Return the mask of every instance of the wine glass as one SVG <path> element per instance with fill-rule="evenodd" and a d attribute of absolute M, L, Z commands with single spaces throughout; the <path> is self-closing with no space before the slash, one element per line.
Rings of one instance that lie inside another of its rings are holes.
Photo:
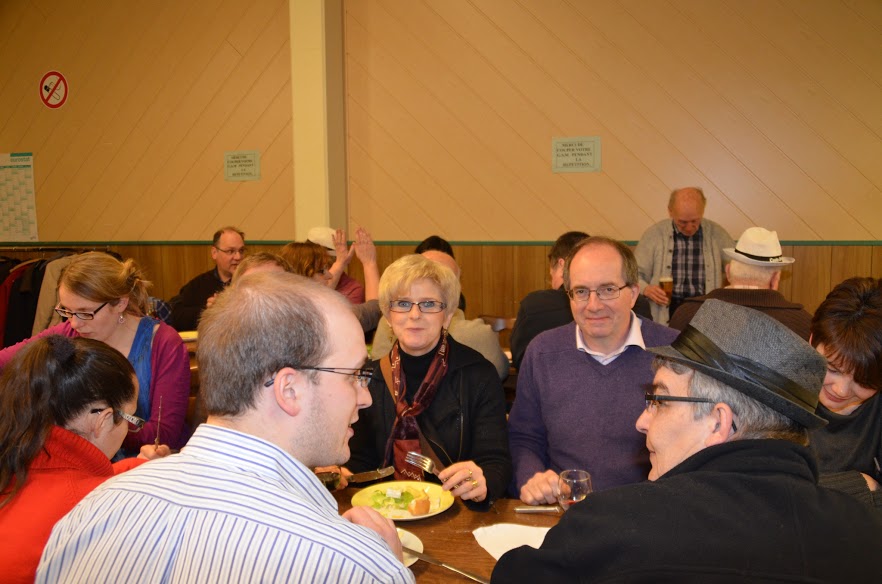
<path fill-rule="evenodd" d="M 562 471 L 559 476 L 557 497 L 561 510 L 565 511 L 572 505 L 586 498 L 588 494 L 593 491 L 591 476 L 587 471 L 574 469 Z"/>

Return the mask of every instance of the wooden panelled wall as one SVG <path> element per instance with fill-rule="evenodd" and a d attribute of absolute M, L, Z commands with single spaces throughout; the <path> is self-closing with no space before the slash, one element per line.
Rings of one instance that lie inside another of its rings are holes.
<path fill-rule="evenodd" d="M 512 317 L 516 315 L 520 299 L 529 292 L 548 286 L 547 255 L 550 245 L 454 245 L 455 256 L 462 267 L 462 284 L 467 303 L 467 316 L 471 318 L 484 314 Z M 785 270 L 780 291 L 791 301 L 802 303 L 812 313 L 833 286 L 851 276 L 867 276 L 882 277 L 882 246 L 784 246 L 784 255 L 793 256 L 797 260 L 791 269 Z M 133 258 L 145 269 L 147 276 L 154 284 L 153 295 L 169 300 L 187 280 L 213 266 L 208 245 L 112 245 L 107 248 Z M 378 245 L 378 256 L 381 270 L 399 257 L 413 251 L 413 245 Z M 4 251 L 3 255 L 22 258 L 39 257 L 39 253 L 31 251 Z M 251 251 L 278 251 L 279 245 L 248 245 Z M 355 259 L 348 273 L 363 281 L 360 264 Z"/>

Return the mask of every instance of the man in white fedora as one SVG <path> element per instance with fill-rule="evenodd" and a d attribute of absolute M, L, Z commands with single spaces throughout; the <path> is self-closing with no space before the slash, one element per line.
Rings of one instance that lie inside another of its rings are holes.
<path fill-rule="evenodd" d="M 782 323 L 808 341 L 812 316 L 799 304 L 787 301 L 778 290 L 782 269 L 794 263 L 795 258 L 783 256 L 777 233 L 761 227 L 751 227 L 744 231 L 734 248 L 724 248 L 724 252 L 732 261 L 727 264 L 725 270 L 729 286 L 712 291 L 708 294 L 686 299 L 670 319 L 669 326 L 682 331 L 686 327 L 705 300 L 716 299 L 751 308 L 764 313 Z"/>

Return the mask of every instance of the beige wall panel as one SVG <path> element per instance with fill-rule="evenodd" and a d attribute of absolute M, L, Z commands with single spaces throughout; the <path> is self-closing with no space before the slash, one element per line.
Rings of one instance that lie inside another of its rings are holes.
<path fill-rule="evenodd" d="M 288 2 L 280 0 L 270 0 L 266 1 L 250 3 L 247 11 L 227 37 L 227 40 L 242 56 L 251 51 L 252 44 L 260 41 L 262 37 L 274 32 L 280 21 L 285 31 L 284 37 L 288 37 L 287 30 Z"/>
<path fill-rule="evenodd" d="M 551 240 L 568 225 L 635 241 L 649 224 L 665 215 L 664 200 L 669 188 L 686 184 L 704 185 L 710 199 L 707 214 L 736 234 L 754 223 L 774 227 L 784 240 L 876 239 L 882 231 L 882 196 L 876 183 L 882 168 L 874 163 L 882 149 L 882 135 L 872 123 L 882 102 L 837 95 L 833 62 L 848 62 L 856 88 L 869 81 L 871 93 L 882 86 L 876 66 L 882 58 L 882 38 L 868 34 L 877 7 L 865 1 L 795 2 L 743 4 L 711 0 L 565 2 L 552 0 L 449 2 L 434 0 L 347 0 L 345 5 L 349 158 L 368 156 L 372 165 L 359 163 L 358 168 L 382 171 L 383 181 L 377 185 L 350 168 L 350 198 L 354 220 L 389 240 L 420 239 L 426 232 L 410 235 L 408 216 L 422 211 L 401 210 L 382 227 L 368 223 L 388 216 L 369 209 L 388 200 L 378 189 L 392 184 L 398 200 L 414 197 L 418 176 L 430 175 L 433 190 L 465 197 L 448 199 L 461 207 L 432 215 L 449 237 L 458 217 L 483 214 L 484 199 L 503 200 L 482 174 L 487 167 L 497 183 L 518 191 L 504 199 L 515 225 L 530 223 L 531 230 L 520 229 L 519 240 Z M 549 172 L 548 145 L 552 136 L 601 135 L 603 142 L 603 173 L 554 176 Z M 823 67 L 800 55 L 800 38 L 814 55 L 820 46 L 829 53 Z M 827 13 L 835 15 L 834 32 L 819 31 Z M 487 241 L 508 239 L 489 224 Z M 451 163 L 426 155 L 434 150 L 455 158 Z M 855 31 L 855 41 L 841 43 L 841 30 Z M 415 159 L 399 168 L 402 151 Z M 531 211 L 527 222 L 520 217 L 522 208 Z M 582 199 L 594 212 L 572 202 Z"/>
<path fill-rule="evenodd" d="M 812 72 L 813 76 L 826 86 L 855 116 L 873 130 L 877 135 L 882 134 L 882 109 L 878 105 L 882 99 L 882 86 L 879 82 L 880 57 L 879 52 L 879 27 L 875 28 L 875 50 L 866 51 L 854 45 L 846 34 L 843 38 L 841 19 L 848 17 L 850 21 L 845 27 L 858 27 L 862 29 L 859 43 L 873 42 L 872 36 L 867 37 L 866 28 L 874 26 L 864 16 L 869 13 L 879 14 L 879 2 L 866 3 L 858 12 L 852 12 L 839 2 L 795 2 L 788 0 L 785 4 L 797 15 L 800 28 L 807 29 L 806 39 L 792 57 L 799 66 Z M 833 25 L 833 29 L 828 29 L 828 23 Z"/>
<path fill-rule="evenodd" d="M 262 40 L 254 45 L 254 49 L 269 48 L 265 51 L 253 51 L 261 55 L 261 60 L 253 60 L 250 51 L 237 69 L 249 70 L 261 74 L 257 80 L 250 79 L 245 87 L 250 87 L 247 93 L 224 120 L 209 143 L 198 156 L 197 164 L 207 169 L 206 182 L 198 182 L 191 173 L 176 190 L 175 200 L 192 201 L 197 208 L 215 208 L 217 202 L 229 200 L 229 193 L 234 192 L 244 183 L 224 181 L 222 163 L 225 150 L 254 149 L 254 144 L 249 145 L 242 142 L 246 134 L 265 114 L 269 105 L 281 101 L 290 110 L 290 83 L 279 84 L 279 78 L 284 79 L 289 67 L 289 49 L 286 41 L 281 46 L 268 40 L 266 48 Z M 135 211 L 131 210 L 118 234 L 118 239 L 138 239 L 144 231 L 150 231 Z M 156 206 L 150 220 L 154 223 L 166 222 L 168 218 L 161 207 Z M 255 232 L 256 237 L 273 239 L 263 232 L 277 216 L 267 216 L 262 229 Z M 254 184 L 270 189 L 269 184 L 262 180 Z M 290 122 L 290 111 L 283 111 L 283 115 Z M 198 225 L 198 234 L 205 231 L 204 225 Z M 286 153 L 290 160 L 291 149 L 289 145 Z M 268 34 L 265 39 L 279 40 Z M 277 112 L 272 121 L 278 122 Z M 199 200 L 207 194 L 209 199 Z M 230 93 L 239 95 L 239 90 Z"/>
<path fill-rule="evenodd" d="M 548 172 L 550 140 L 556 129 L 538 114 L 535 107 L 527 107 L 520 92 L 510 91 L 513 85 L 491 69 L 470 49 L 471 39 L 467 37 L 465 47 L 456 53 L 436 43 L 434 37 L 441 31 L 453 34 L 448 27 L 426 27 L 431 36 L 416 45 L 404 26 L 381 10 L 371 12 L 372 34 L 404 68 L 460 121 L 467 128 L 482 128 L 473 137 L 489 151 L 495 151 L 503 172 L 520 182 L 497 204 L 507 206 L 517 225 L 526 227 L 525 235 L 556 234 L 568 223 L 568 217 L 583 215 L 598 217 L 604 214 L 604 208 L 587 200 L 565 175 L 553 175 Z M 605 173 L 596 173 L 579 177 L 586 184 L 581 192 L 609 194 L 604 201 L 613 206 L 631 204 L 628 210 L 634 213 L 635 207 Z M 421 3 L 394 4 L 397 14 L 403 10 L 407 16 L 421 17 L 426 11 Z M 558 200 L 561 206 L 548 205 L 544 200 Z M 487 95 L 497 95 L 500 99 L 486 100 Z M 519 119 L 516 127 L 509 123 L 509 119 Z M 610 230 L 609 223 L 597 228 Z M 440 61 L 446 65 L 443 69 L 438 66 Z"/>
<path fill-rule="evenodd" d="M 695 77 L 695 85 L 670 84 L 659 76 L 659 82 L 701 122 L 737 160 L 740 167 L 751 174 L 726 184 L 726 190 L 755 224 L 772 225 L 784 239 L 844 238 L 844 231 L 851 233 L 849 237 L 866 238 L 870 236 L 838 202 L 820 187 L 769 136 L 771 126 L 781 114 L 772 107 L 776 100 L 735 61 L 717 46 L 717 37 L 727 39 L 727 33 L 716 29 L 722 24 L 717 20 L 697 30 L 694 19 L 667 17 L 660 13 L 660 3 L 645 2 L 632 14 L 657 38 L 664 39 L 677 60 L 676 67 L 683 73 L 685 64 Z M 724 10 L 716 3 L 716 10 L 707 11 L 706 18 L 719 16 Z M 739 234 L 747 225 L 742 224 L 728 230 Z M 656 118 L 670 131 L 666 116 Z M 833 233 L 829 225 L 841 225 L 842 229 Z M 708 168 L 718 171 L 720 166 L 709 162 Z M 675 40 L 688 37 L 688 45 Z M 651 58 L 658 53 L 647 51 L 645 55 Z M 753 107 L 758 103 L 764 104 L 765 109 Z M 754 101 L 752 94 L 760 95 L 760 99 Z M 696 10 L 707 7 L 696 3 Z M 678 142 L 688 141 L 688 135 Z"/>
<path fill-rule="evenodd" d="M 852 114 L 842 102 L 838 87 L 826 87 L 814 79 L 818 63 L 802 62 L 810 66 L 808 70 L 794 65 L 803 59 L 807 35 L 814 38 L 817 45 L 826 44 L 807 27 L 795 28 L 777 26 L 778 22 L 795 20 L 792 12 L 780 3 L 750 0 L 729 5 L 762 36 L 754 35 L 750 38 L 740 38 L 737 47 L 747 55 L 754 56 L 751 73 L 765 85 L 803 121 L 814 129 L 849 161 L 878 188 L 882 185 L 882 165 L 877 164 L 882 155 L 882 147 L 872 129 Z M 838 52 L 838 46 L 826 46 L 827 52 Z M 838 14 L 846 15 L 850 12 L 843 8 Z M 729 40 L 728 49 L 735 45 Z"/>
<path fill-rule="evenodd" d="M 475 215 L 485 217 L 486 229 L 489 233 L 500 233 L 502 238 L 513 238 L 515 233 L 529 233 L 529 226 L 513 220 L 514 209 L 519 208 L 524 201 L 525 184 L 509 173 L 499 157 L 478 141 L 478 137 L 446 105 L 432 96 L 424 86 L 392 64 L 388 55 L 378 51 L 366 54 L 365 70 L 370 72 L 373 81 L 372 90 L 393 95 L 410 94 L 415 98 L 409 105 L 408 113 L 421 119 L 421 124 L 445 153 L 445 157 L 453 157 L 459 167 L 459 173 L 466 173 L 471 181 L 476 181 L 486 196 L 474 197 L 474 186 L 470 192 L 450 188 L 450 195 L 459 201 L 458 208 L 441 208 L 436 211 L 440 219 L 452 224 L 449 230 L 453 239 L 475 239 L 481 237 L 480 233 L 461 232 L 462 226 L 454 221 L 464 206 L 472 207 Z M 398 126 L 389 126 L 388 131 L 399 139 L 404 147 L 415 150 L 416 156 L 426 149 L 418 142 L 407 142 L 408 135 L 397 132 Z M 346 35 L 354 44 L 364 37 L 358 26 L 351 23 L 350 18 Z M 396 164 L 395 160 L 385 159 L 383 169 L 392 170 Z M 437 157 L 422 155 L 422 160 L 431 165 Z M 365 103 L 378 104 L 381 109 L 384 102 L 372 101 L 368 95 Z M 375 194 L 382 204 L 385 197 Z"/>
<path fill-rule="evenodd" d="M 882 4 L 876 0 L 844 0 L 844 4 L 854 11 L 864 21 L 871 24 L 878 30 L 882 30 Z"/>
<path fill-rule="evenodd" d="M 804 123 L 769 90 L 756 82 L 757 69 L 765 75 L 774 75 L 777 68 L 785 72 L 792 70 L 792 63 L 785 59 L 765 58 L 776 49 L 753 31 L 750 22 L 754 16 L 750 11 L 743 20 L 734 13 L 705 2 L 689 2 L 689 16 L 706 34 L 713 30 L 713 41 L 720 49 L 697 50 L 690 46 L 688 53 L 697 57 L 690 61 L 700 68 L 702 75 L 733 103 L 746 118 L 768 140 L 744 142 L 738 152 L 758 174 L 824 239 L 874 238 L 882 234 L 882 199 L 879 192 L 856 168 Z M 856 206 L 864 207 L 868 212 L 858 220 L 848 211 Z M 730 63 L 730 56 L 736 49 L 745 65 Z M 769 20 L 777 22 L 789 15 L 770 15 Z M 785 238 L 796 239 L 782 229 Z"/>
<path fill-rule="evenodd" d="M 0 152 L 31 151 L 35 154 L 39 232 L 43 241 L 205 239 L 217 228 L 216 222 L 249 217 L 248 227 L 257 238 L 275 237 L 291 229 L 293 182 L 282 174 L 291 173 L 290 59 L 287 1 L 261 0 L 245 4 L 231 0 L 190 3 L 159 2 L 140 6 L 89 0 L 78 3 L 50 3 L 46 16 L 32 4 L 16 4 L 0 9 L 0 30 L 8 30 L 24 57 L 12 76 L 0 76 Z M 261 148 L 262 180 L 230 185 L 222 182 L 222 153 L 228 150 Z M 38 103 L 33 74 L 57 67 L 63 71 L 74 88 L 64 108 L 51 112 Z M 46 44 L 43 30 L 61 31 Z M 254 214 L 255 208 L 271 209 L 272 214 Z"/>

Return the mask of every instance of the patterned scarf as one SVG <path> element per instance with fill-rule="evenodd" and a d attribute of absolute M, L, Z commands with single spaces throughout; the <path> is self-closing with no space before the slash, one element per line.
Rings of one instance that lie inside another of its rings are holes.
<path fill-rule="evenodd" d="M 401 365 L 399 342 L 396 340 L 390 353 L 393 387 L 389 387 L 395 401 L 396 417 L 385 450 L 385 465 L 392 463 L 395 468 L 395 479 L 400 480 L 423 480 L 423 474 L 421 470 L 406 463 L 405 458 L 408 451 L 422 453 L 420 442 L 421 433 L 416 417 L 426 410 L 431 404 L 448 367 L 448 352 L 447 329 L 442 329 L 439 347 L 429 366 L 427 373 L 415 395 L 411 404 L 406 403 L 406 382 Z"/>

